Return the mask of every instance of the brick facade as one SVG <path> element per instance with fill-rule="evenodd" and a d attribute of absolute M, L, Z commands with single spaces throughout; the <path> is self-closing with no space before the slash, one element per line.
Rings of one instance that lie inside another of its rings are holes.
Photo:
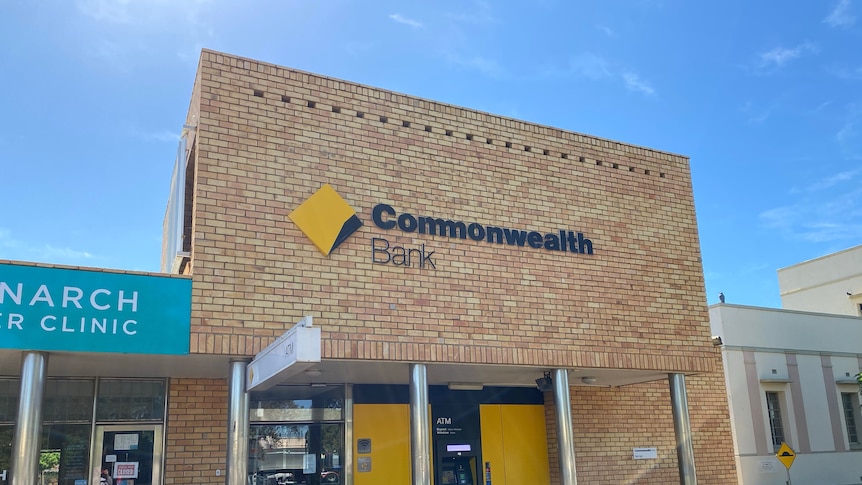
<path fill-rule="evenodd" d="M 595 388 L 573 387 L 571 394 L 576 465 L 579 484 L 602 485 L 633 484 L 665 484 L 679 483 L 674 428 L 667 381 L 656 381 L 617 388 Z M 714 374 L 694 375 L 686 379 L 698 485 L 725 485 L 737 483 L 733 445 L 723 377 Z M 560 484 L 556 438 L 556 423 L 552 397 L 549 392 L 546 396 L 546 421 L 549 440 L 549 455 L 552 484 Z M 659 450 L 658 460 L 633 460 L 633 448 L 653 447 Z"/>
<path fill-rule="evenodd" d="M 324 357 L 653 369 L 703 372 L 714 370 L 688 161 L 683 157 L 508 119 L 207 51 L 201 57 L 196 147 L 192 261 L 195 284 L 192 353 L 253 354 L 305 313 L 319 317 L 324 334 Z M 583 232 L 593 242 L 595 255 L 581 255 L 383 231 L 370 224 L 370 209 L 381 201 L 400 212 L 551 233 L 563 229 Z M 323 258 L 286 216 L 323 184 L 329 183 L 355 208 L 366 225 L 328 258 Z M 370 237 L 385 237 L 404 246 L 426 245 L 437 257 L 436 271 L 371 263 Z"/>
<path fill-rule="evenodd" d="M 182 485 L 186 484 L 201 485 L 208 484 L 215 485 L 224 484 L 228 418 L 227 413 L 228 391 L 226 381 L 209 379 L 170 379 L 168 417 L 166 426 L 165 461 L 165 485 Z"/>
<path fill-rule="evenodd" d="M 689 373 L 689 399 L 700 483 L 734 484 L 736 477 L 721 361 L 711 342 L 688 158 L 488 114 L 214 52 L 203 51 L 187 123 L 196 126 L 192 162 L 191 263 L 185 268 L 193 277 L 191 353 L 253 356 L 304 315 L 313 315 L 322 332 L 322 359 L 511 365 L 551 368 L 595 368 Z M 649 461 L 631 460 L 632 447 L 675 448 L 667 380 L 618 388 L 572 388 L 579 483 L 677 483 L 676 454 Z M 593 254 L 579 254 L 379 229 L 371 220 L 371 209 L 382 202 L 403 213 L 544 233 L 579 231 L 593 243 Z M 327 182 L 354 208 L 364 225 L 328 257 L 323 257 L 287 215 Z M 214 462 L 191 463 L 177 448 L 184 435 L 175 419 L 223 434 L 226 408 L 201 413 L 186 399 L 197 394 L 195 380 L 173 382 L 168 431 L 168 483 L 184 483 L 213 475 Z M 386 238 L 391 244 L 434 251 L 436 269 L 373 263 L 371 238 Z M 559 481 L 552 407 L 547 407 L 552 481 Z M 225 384 L 214 385 L 224 408 Z"/>

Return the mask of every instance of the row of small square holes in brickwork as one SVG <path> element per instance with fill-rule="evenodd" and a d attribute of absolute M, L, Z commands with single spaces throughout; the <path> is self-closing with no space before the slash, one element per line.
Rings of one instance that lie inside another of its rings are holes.
<path fill-rule="evenodd" d="M 620 169 L 620 164 L 613 162 L 607 162 L 599 160 L 595 160 L 596 166 L 606 166 L 616 169 Z M 255 89 L 252 94 L 257 97 L 264 97 L 264 91 Z M 310 108 L 316 108 L 316 101 L 305 101 L 304 104 Z M 379 121 L 385 124 L 389 123 L 389 118 L 380 114 Z M 290 103 L 291 97 L 282 94 L 281 99 L 284 103 Z M 331 109 L 333 113 L 341 113 L 343 108 L 332 106 Z M 360 111 L 356 111 L 356 118 L 365 118 L 366 113 Z M 433 133 L 433 128 L 429 125 L 424 125 L 424 132 Z M 408 128 L 412 126 L 411 122 L 406 120 L 401 122 L 403 127 Z M 525 145 L 523 146 L 524 152 L 533 152 L 533 147 Z M 475 137 L 471 134 L 465 134 L 465 138 L 470 141 L 474 141 Z M 445 136 L 454 136 L 453 130 L 444 130 Z M 542 154 L 549 157 L 552 153 L 547 149 L 542 149 Z M 504 146 L 508 149 L 513 149 L 513 143 L 507 141 Z M 629 166 L 628 171 L 634 173 L 638 172 L 637 168 L 633 166 Z M 569 159 L 569 154 L 565 153 L 560 153 L 560 158 L 565 159 Z M 487 145 L 494 145 L 493 140 L 489 138 L 485 138 Z M 645 169 L 641 172 L 647 175 L 651 175 L 653 171 Z M 586 158 L 581 156 L 577 159 L 582 163 L 586 163 Z M 667 174 L 660 172 L 658 177 L 665 178 Z"/>

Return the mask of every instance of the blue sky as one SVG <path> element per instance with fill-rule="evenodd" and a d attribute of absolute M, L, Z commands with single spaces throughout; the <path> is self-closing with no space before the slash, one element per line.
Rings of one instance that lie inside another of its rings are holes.
<path fill-rule="evenodd" d="M 161 230 L 178 136 L 187 110 L 199 52 L 203 47 L 534 122 L 690 156 L 709 304 L 723 291 L 729 303 L 779 307 L 776 269 L 862 243 L 862 0 L 804 2 L 732 0 L 707 2 L 647 0 L 615 1 L 441 1 L 437 2 L 270 0 L 2 0 L 0 8 L 0 258 L 151 271 L 159 270 Z"/>

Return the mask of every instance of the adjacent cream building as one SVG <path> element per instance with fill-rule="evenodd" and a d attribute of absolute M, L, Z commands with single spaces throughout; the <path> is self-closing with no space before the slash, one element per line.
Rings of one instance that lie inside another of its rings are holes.
<path fill-rule="evenodd" d="M 792 310 L 815 311 L 857 316 L 862 315 L 862 245 L 851 248 L 778 270 L 779 289 L 783 308 Z"/>
<path fill-rule="evenodd" d="M 862 368 L 862 319 L 858 315 L 860 298 L 855 295 L 862 292 L 862 245 L 783 269 L 778 272 L 784 309 L 778 309 L 722 304 L 710 306 L 710 318 L 715 344 L 721 345 L 732 423 L 734 444 L 740 483 L 760 485 L 784 485 L 789 478 L 794 484 L 843 485 L 862 483 L 862 421 L 856 376 Z M 796 455 L 788 472 L 775 455 L 782 443 L 787 443 Z"/>

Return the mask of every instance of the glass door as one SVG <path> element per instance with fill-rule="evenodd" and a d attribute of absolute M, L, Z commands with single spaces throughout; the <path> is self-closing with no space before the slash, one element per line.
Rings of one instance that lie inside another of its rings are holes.
<path fill-rule="evenodd" d="M 96 425 L 91 462 L 91 485 L 100 485 L 103 473 L 106 469 L 108 477 L 106 481 L 108 485 L 161 485 L 162 445 L 162 425 Z"/>

